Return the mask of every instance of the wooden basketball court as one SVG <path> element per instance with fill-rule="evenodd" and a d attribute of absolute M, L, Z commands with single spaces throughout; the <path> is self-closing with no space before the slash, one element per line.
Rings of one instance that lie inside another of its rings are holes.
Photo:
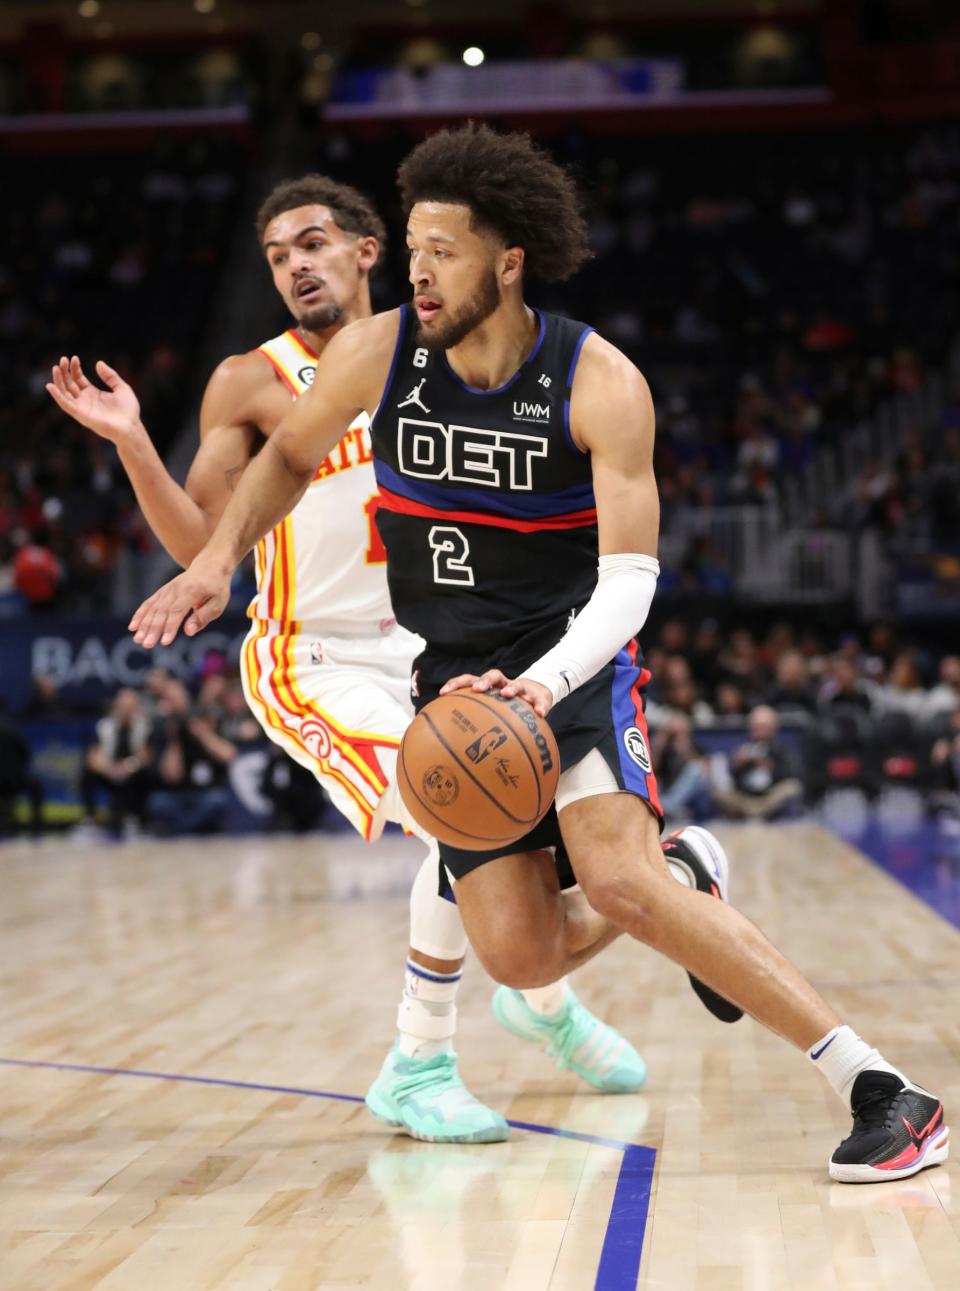
<path fill-rule="evenodd" d="M 704 1013 L 679 969 L 624 938 L 576 976 L 581 997 L 635 1041 L 651 1071 L 643 1096 L 600 1097 L 498 1027 L 488 1010 L 492 983 L 469 960 L 460 999 L 460 1067 L 472 1091 L 522 1125 L 508 1144 L 468 1147 L 417 1144 L 371 1119 L 360 1100 L 393 1037 L 406 943 L 405 889 L 418 863 L 417 845 L 393 838 L 372 851 L 347 834 L 282 840 L 254 838 L 87 847 L 61 840 L 0 848 L 0 1286 L 5 1291 L 308 1291 L 361 1287 L 393 1291 L 624 1291 L 635 1286 L 666 1291 L 865 1291 L 869 1288 L 954 1291 L 960 1280 L 960 1179 L 953 1163 L 901 1183 L 856 1187 L 830 1183 L 824 1164 L 850 1122 L 835 1096 L 801 1057 L 748 1020 L 728 1029 Z M 960 938 L 956 930 L 850 848 L 814 825 L 719 830 L 731 856 L 733 897 L 801 965 L 859 1031 L 942 1096 L 956 1123 L 960 1116 Z"/>

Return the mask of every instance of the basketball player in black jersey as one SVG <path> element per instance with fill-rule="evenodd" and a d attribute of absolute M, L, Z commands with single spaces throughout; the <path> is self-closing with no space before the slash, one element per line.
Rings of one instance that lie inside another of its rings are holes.
<path fill-rule="evenodd" d="M 147 601 L 131 621 L 137 642 L 172 642 L 182 621 L 191 635 L 224 611 L 236 562 L 295 504 L 316 468 L 360 410 L 370 411 L 392 600 L 398 620 L 427 639 L 413 676 L 420 703 L 456 686 L 520 696 L 551 721 L 564 764 L 555 813 L 537 837 L 520 840 L 508 854 L 441 851 L 470 940 L 493 977 L 516 988 L 549 982 L 586 960 L 619 929 L 656 948 L 807 1054 L 853 1111 L 854 1129 L 829 1162 L 832 1178 L 858 1183 L 900 1178 L 946 1159 L 948 1134 L 939 1100 L 911 1083 L 841 1021 L 793 966 L 736 909 L 671 880 L 658 840 L 661 821 L 642 717 L 643 672 L 636 642 L 656 587 L 659 505 L 652 465 L 654 422 L 651 397 L 642 375 L 622 353 L 584 326 L 531 310 L 523 300 L 525 275 L 558 281 L 571 276 L 588 252 L 570 178 L 527 138 L 472 125 L 425 140 L 405 161 L 398 176 L 406 211 L 414 305 L 356 322 L 330 341 L 317 367 L 316 379 L 245 473 L 213 537 L 188 570 Z M 586 946 L 565 922 L 554 868 L 525 850 L 555 840 L 558 827 L 587 899 L 609 925 Z"/>

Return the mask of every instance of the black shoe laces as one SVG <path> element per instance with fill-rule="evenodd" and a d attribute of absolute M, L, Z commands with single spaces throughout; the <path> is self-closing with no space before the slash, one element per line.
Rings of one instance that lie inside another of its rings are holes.
<path fill-rule="evenodd" d="M 885 1089 L 874 1089 L 863 1095 L 854 1110 L 854 1131 L 886 1126 L 892 1112 L 896 1095 Z"/>

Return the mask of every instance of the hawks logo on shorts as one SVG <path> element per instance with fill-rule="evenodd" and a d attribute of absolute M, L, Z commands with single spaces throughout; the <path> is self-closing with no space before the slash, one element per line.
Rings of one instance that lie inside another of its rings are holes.
<path fill-rule="evenodd" d="M 314 715 L 310 715 L 301 722 L 300 733 L 308 751 L 316 758 L 323 759 L 330 757 L 333 746 L 329 727 Z"/>

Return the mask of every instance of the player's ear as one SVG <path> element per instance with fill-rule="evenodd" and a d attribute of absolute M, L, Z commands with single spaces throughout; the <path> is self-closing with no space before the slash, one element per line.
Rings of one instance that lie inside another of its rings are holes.
<path fill-rule="evenodd" d="M 370 236 L 357 238 L 358 260 L 359 267 L 366 272 L 370 272 L 379 259 L 380 247 L 376 238 Z"/>
<path fill-rule="evenodd" d="M 502 253 L 501 266 L 501 281 L 506 285 L 518 282 L 522 274 L 525 255 L 523 248 L 519 247 L 509 247 Z"/>

